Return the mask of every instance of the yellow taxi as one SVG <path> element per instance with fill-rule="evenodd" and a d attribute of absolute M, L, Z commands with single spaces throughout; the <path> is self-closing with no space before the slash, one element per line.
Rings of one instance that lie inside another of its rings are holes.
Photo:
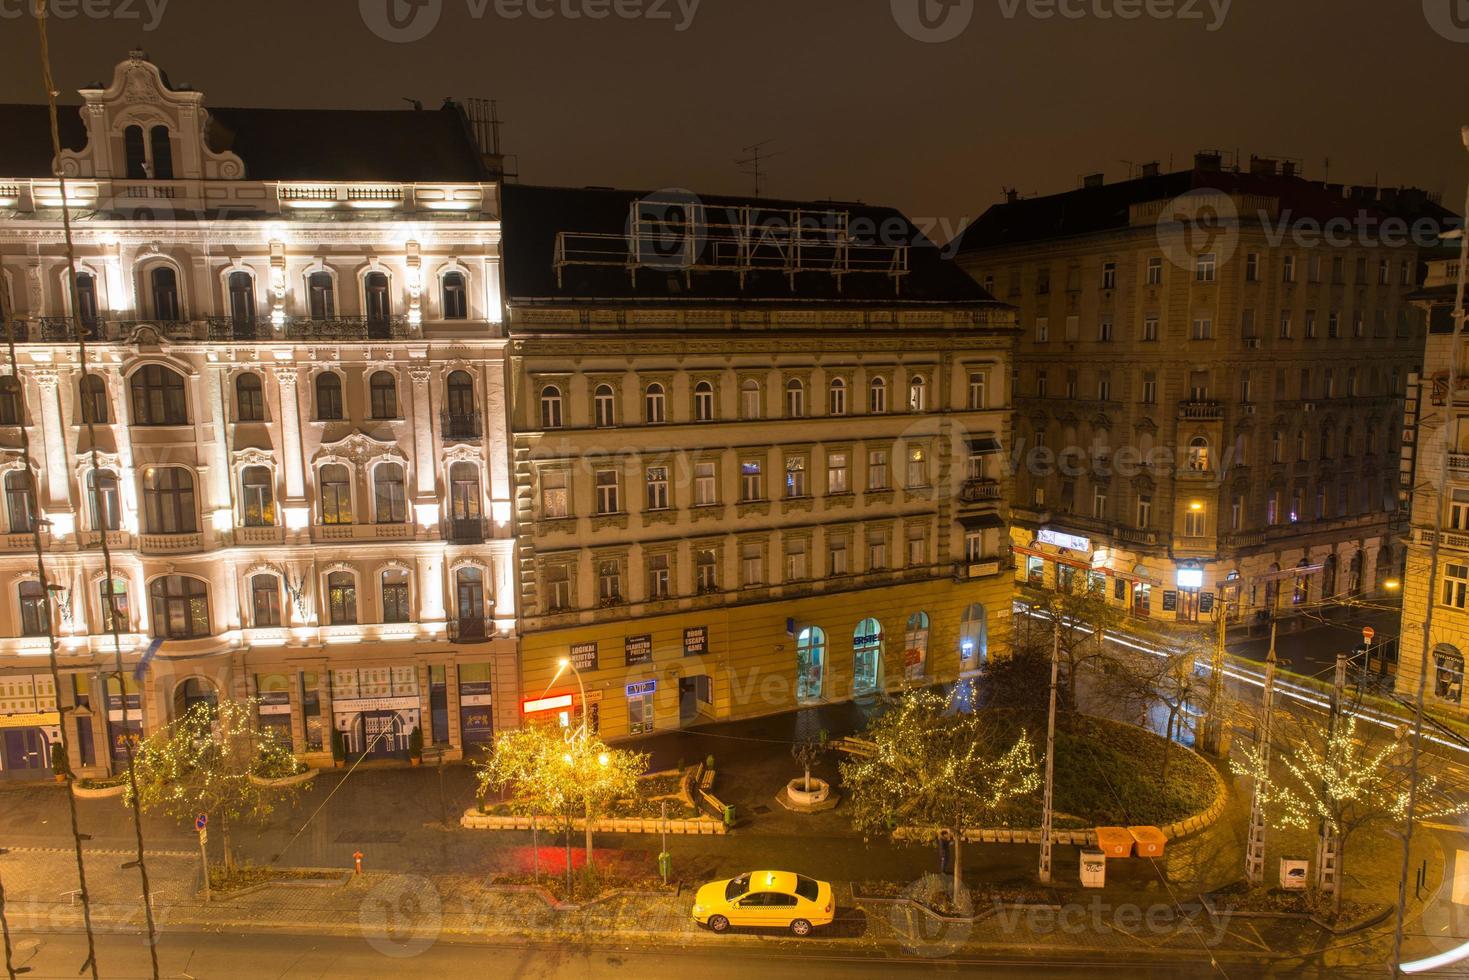
<path fill-rule="evenodd" d="M 815 927 L 829 925 L 834 919 L 834 900 L 831 885 L 799 874 L 777 871 L 760 871 L 746 873 L 730 879 L 705 884 L 698 890 L 692 912 L 694 920 L 717 933 L 723 933 L 731 926 L 777 927 L 788 928 L 798 936 L 807 936 Z"/>

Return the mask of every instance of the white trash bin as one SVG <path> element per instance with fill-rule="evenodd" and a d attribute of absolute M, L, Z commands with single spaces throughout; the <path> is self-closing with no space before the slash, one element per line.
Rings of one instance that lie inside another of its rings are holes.
<path fill-rule="evenodd" d="M 1105 886 L 1107 856 L 1102 850 L 1094 848 L 1086 848 L 1081 851 L 1080 858 L 1080 880 L 1083 887 L 1092 888 L 1101 888 Z"/>

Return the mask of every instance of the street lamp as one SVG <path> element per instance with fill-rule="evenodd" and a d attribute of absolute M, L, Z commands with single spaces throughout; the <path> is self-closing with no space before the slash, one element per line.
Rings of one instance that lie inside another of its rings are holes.
<path fill-rule="evenodd" d="M 581 729 L 583 736 L 590 735 L 587 715 L 588 707 L 584 683 L 579 671 L 569 658 L 563 657 L 558 662 L 558 669 L 551 682 L 552 685 L 568 668 L 572 671 L 577 681 L 579 690 L 582 716 Z"/>

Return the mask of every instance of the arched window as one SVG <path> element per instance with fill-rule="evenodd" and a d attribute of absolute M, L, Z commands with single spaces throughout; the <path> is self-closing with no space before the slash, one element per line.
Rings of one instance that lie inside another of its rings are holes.
<path fill-rule="evenodd" d="M 471 418 L 476 410 L 475 403 L 474 383 L 468 372 L 456 370 L 450 373 L 446 381 L 447 410 L 451 418 Z"/>
<path fill-rule="evenodd" d="M 380 583 L 382 607 L 382 619 L 384 623 L 406 623 L 411 621 L 411 611 L 409 601 L 408 573 L 400 569 L 390 569 L 382 573 Z"/>
<path fill-rule="evenodd" d="M 451 271 L 444 274 L 441 279 L 443 317 L 446 321 L 467 319 L 468 311 L 466 279 L 463 273 L 458 271 Z"/>
<path fill-rule="evenodd" d="M 147 426 L 156 425 L 188 425 L 184 382 L 181 376 L 169 368 L 154 363 L 142 367 L 132 375 L 131 384 L 134 424 Z"/>
<path fill-rule="evenodd" d="M 666 397 L 664 387 L 659 383 L 655 382 L 647 386 L 645 394 L 645 421 L 650 424 L 659 424 L 666 422 Z"/>
<path fill-rule="evenodd" d="M 198 531 L 193 476 L 189 471 L 180 467 L 165 467 L 145 468 L 142 482 L 144 510 L 145 532 L 152 534 L 175 534 L 194 533 Z"/>
<path fill-rule="evenodd" d="M 237 420 L 241 422 L 264 422 L 264 410 L 263 387 L 261 377 L 253 372 L 246 372 L 237 376 L 235 382 Z"/>
<path fill-rule="evenodd" d="M 1208 470 L 1210 465 L 1210 447 L 1207 439 L 1203 437 L 1196 437 L 1189 442 L 1187 462 L 1189 470 L 1196 472 L 1203 472 Z"/>
<path fill-rule="evenodd" d="M 388 275 L 382 272 L 370 272 L 363 279 L 366 317 L 368 328 L 368 337 L 376 339 L 389 337 L 392 309 Z"/>
<path fill-rule="evenodd" d="M 743 418 L 752 420 L 762 418 L 762 395 L 760 383 L 753 379 L 747 379 L 741 383 L 741 413 Z"/>
<path fill-rule="evenodd" d="M 16 426 L 24 424 L 23 397 L 20 383 L 16 377 L 8 374 L 0 376 L 0 425 L 9 426 Z"/>
<path fill-rule="evenodd" d="M 229 307 L 232 327 L 236 335 L 251 336 L 254 331 L 256 314 L 254 278 L 249 272 L 237 271 L 230 273 L 227 280 Z"/>
<path fill-rule="evenodd" d="M 170 133 L 166 126 L 157 125 L 152 127 L 149 134 L 151 155 L 151 177 L 165 181 L 174 179 Z"/>
<path fill-rule="evenodd" d="M 149 178 L 144 133 L 141 126 L 133 125 L 125 128 L 123 138 L 126 175 L 128 180 L 141 180 Z"/>
<path fill-rule="evenodd" d="M 310 274 L 307 279 L 308 305 L 310 319 L 314 321 L 328 321 L 336 318 L 334 278 L 330 272 L 318 271 Z"/>
<path fill-rule="evenodd" d="M 853 696 L 872 694 L 880 688 L 882 675 L 882 630 L 880 622 L 872 617 L 861 621 L 854 631 L 853 640 L 854 661 Z"/>
<path fill-rule="evenodd" d="M 318 420 L 334 421 L 343 419 L 342 383 L 340 376 L 329 370 L 317 376 L 314 387 Z"/>
<path fill-rule="evenodd" d="M 96 279 L 91 273 L 79 272 L 75 278 L 75 300 L 76 306 L 75 313 L 83 325 L 89 328 L 95 327 L 99 319 L 99 308 L 97 292 Z"/>
<path fill-rule="evenodd" d="M 90 511 L 91 529 L 99 531 L 117 531 L 121 527 L 119 484 L 117 474 L 110 470 L 89 470 L 86 479 Z"/>
<path fill-rule="evenodd" d="M 926 380 L 921 376 L 916 375 L 911 378 L 909 388 L 909 394 L 910 412 L 926 412 L 926 395 L 927 389 Z"/>
<path fill-rule="evenodd" d="M 885 414 L 887 410 L 887 387 L 886 380 L 880 376 L 872 379 L 869 385 L 869 413 L 874 414 Z"/>
<path fill-rule="evenodd" d="M 39 581 L 27 580 L 18 584 L 18 593 L 22 636 L 46 636 L 50 630 L 50 618 L 48 605 L 43 587 Z"/>
<path fill-rule="evenodd" d="M 282 625 L 279 578 L 273 574 L 263 573 L 252 576 L 250 580 L 250 588 L 253 625 L 257 628 L 278 627 Z"/>
<path fill-rule="evenodd" d="M 25 470 L 12 470 L 5 475 L 4 486 L 9 533 L 31 533 L 35 528 L 35 508 L 30 473 Z"/>
<path fill-rule="evenodd" d="M 107 633 L 118 632 L 126 632 L 130 630 L 130 617 L 127 581 L 120 578 L 113 578 L 110 582 L 105 579 L 98 583 L 99 603 L 102 630 Z"/>
<path fill-rule="evenodd" d="M 109 424 L 110 420 L 110 413 L 105 382 L 101 376 L 89 372 L 82 377 L 79 384 L 79 392 L 80 412 L 83 423 Z"/>
<path fill-rule="evenodd" d="M 374 508 L 375 522 L 380 524 L 403 523 L 407 520 L 404 468 L 401 464 L 394 462 L 385 462 L 377 465 L 373 470 Z"/>
<path fill-rule="evenodd" d="M 973 603 L 966 607 L 961 617 L 959 644 L 961 672 L 977 671 L 987 660 L 988 635 L 987 630 L 987 612 L 983 604 Z"/>
<path fill-rule="evenodd" d="M 704 422 L 713 421 L 715 417 L 715 394 L 713 385 L 707 381 L 701 381 L 696 384 L 694 391 L 694 413 L 695 421 Z"/>
<path fill-rule="evenodd" d="M 358 617 L 355 575 L 349 572 L 339 571 L 330 573 L 327 578 L 328 610 L 328 618 L 331 625 L 357 624 Z"/>
<path fill-rule="evenodd" d="M 904 656 L 905 676 L 910 680 L 922 677 L 926 670 L 926 659 L 930 626 L 930 619 L 926 612 L 918 611 L 909 616 L 906 627 Z"/>
<path fill-rule="evenodd" d="M 351 476 L 347 466 L 340 464 L 328 464 L 321 467 L 319 474 L 320 491 L 322 508 L 322 524 L 327 525 L 348 525 L 353 523 L 353 517 L 351 497 Z"/>
<path fill-rule="evenodd" d="M 561 428 L 563 424 L 563 409 L 562 394 L 560 388 L 554 385 L 547 385 L 542 388 L 540 395 L 540 418 L 542 428 L 547 429 Z"/>
<path fill-rule="evenodd" d="M 246 466 L 241 472 L 241 502 L 243 525 L 247 527 L 264 527 L 275 526 L 276 520 L 274 509 L 272 472 L 267 466 Z"/>
<path fill-rule="evenodd" d="M 790 379 L 786 385 L 786 415 L 790 418 L 800 418 L 805 416 L 805 391 L 804 384 L 798 379 Z"/>
<path fill-rule="evenodd" d="M 616 418 L 615 395 L 613 387 L 604 383 L 596 387 L 594 394 L 594 413 L 596 426 L 604 428 L 616 426 Z"/>
<path fill-rule="evenodd" d="M 199 579 L 185 576 L 171 575 L 155 579 L 150 586 L 151 617 L 154 636 L 170 639 L 189 639 L 205 637 L 211 634 L 209 615 L 207 584 Z"/>
<path fill-rule="evenodd" d="M 801 629 L 797 638 L 797 700 L 808 701 L 819 699 L 823 694 L 825 658 L 827 644 L 825 632 L 820 627 L 812 626 Z"/>
<path fill-rule="evenodd" d="M 834 378 L 829 385 L 829 398 L 828 411 L 831 416 L 844 416 L 847 412 L 847 389 L 846 382 L 841 378 Z"/>
<path fill-rule="evenodd" d="M 173 267 L 168 265 L 156 265 L 149 274 L 152 303 L 151 312 L 154 319 L 161 321 L 179 321 L 184 319 L 180 299 L 177 274 Z"/>
<path fill-rule="evenodd" d="M 397 395 L 397 382 L 394 375 L 387 371 L 378 371 L 373 373 L 370 379 L 370 401 L 371 417 L 375 419 L 396 419 L 400 416 Z"/>

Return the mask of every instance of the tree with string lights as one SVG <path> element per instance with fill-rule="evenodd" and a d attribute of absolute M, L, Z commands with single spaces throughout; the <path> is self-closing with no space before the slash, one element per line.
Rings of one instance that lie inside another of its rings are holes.
<path fill-rule="evenodd" d="M 1079 677 L 1085 668 L 1104 668 L 1112 656 L 1103 640 L 1105 633 L 1120 626 L 1125 618 L 1122 608 L 1108 602 L 1104 586 L 1085 574 L 1079 572 L 1053 590 L 1036 593 L 1031 601 L 1033 608 L 1043 613 L 1059 630 L 1059 660 L 1064 704 L 1078 704 Z M 1047 628 L 1044 645 L 1048 662 L 1052 635 Z"/>
<path fill-rule="evenodd" d="M 982 827 L 995 821 L 1011 801 L 1037 793 L 1041 785 L 1033 744 L 1023 729 L 1016 736 L 1013 729 L 986 712 L 959 712 L 945 697 L 930 691 L 918 691 L 903 696 L 894 708 L 873 721 L 859 743 L 867 747 L 861 756 L 840 763 L 841 776 L 848 791 L 853 825 L 866 834 L 890 836 L 901 826 L 948 831 L 954 836 L 953 891 L 956 901 L 961 893 L 961 848 L 964 829 Z"/>

